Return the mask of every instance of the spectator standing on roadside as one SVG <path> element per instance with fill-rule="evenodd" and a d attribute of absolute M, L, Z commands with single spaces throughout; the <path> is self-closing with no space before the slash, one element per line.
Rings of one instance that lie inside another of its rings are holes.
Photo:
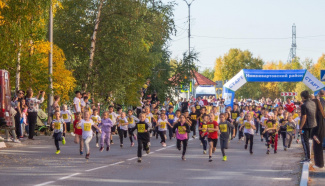
<path fill-rule="evenodd" d="M 312 129 L 317 126 L 316 125 L 316 104 L 309 97 L 309 92 L 306 90 L 300 93 L 303 103 L 301 106 L 301 113 L 300 128 L 299 132 L 301 135 L 301 139 L 303 146 L 305 154 L 305 159 L 301 161 L 301 163 L 308 162 L 310 162 L 310 147 L 309 140 L 311 137 Z"/>
<path fill-rule="evenodd" d="M 43 102 L 44 101 L 44 97 L 45 93 L 44 91 L 40 91 L 37 97 L 33 97 L 33 93 L 32 89 L 29 89 L 27 92 L 26 100 L 26 104 L 28 107 L 28 113 L 27 117 L 29 122 L 29 139 L 34 140 L 34 137 L 33 139 L 34 134 L 35 126 L 37 122 L 37 115 L 39 107 L 39 104 Z M 41 99 L 38 99 L 40 95 L 42 96 Z"/>

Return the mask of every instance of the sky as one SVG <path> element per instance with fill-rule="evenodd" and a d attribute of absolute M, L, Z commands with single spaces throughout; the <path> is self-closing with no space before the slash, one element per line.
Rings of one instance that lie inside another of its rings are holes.
<path fill-rule="evenodd" d="M 213 68 L 216 58 L 223 55 L 228 52 L 230 48 L 238 48 L 242 50 L 248 50 L 253 53 L 253 57 L 260 57 L 264 62 L 280 60 L 286 62 L 288 58 L 292 42 L 292 26 L 295 22 L 296 27 L 297 41 L 296 55 L 302 59 L 309 58 L 315 63 L 325 50 L 325 1 L 323 0 L 194 0 L 191 6 L 191 48 L 198 52 L 198 59 L 197 66 L 199 66 L 201 71 L 207 68 Z M 172 39 L 169 44 L 169 48 L 172 53 L 172 58 L 177 59 L 181 59 L 183 53 L 188 51 L 188 8 L 184 0 L 174 0 L 177 4 L 174 9 L 174 17 L 177 33 Z M 163 2 L 170 2 L 173 0 L 163 0 Z M 186 0 L 190 2 L 193 0 Z"/>

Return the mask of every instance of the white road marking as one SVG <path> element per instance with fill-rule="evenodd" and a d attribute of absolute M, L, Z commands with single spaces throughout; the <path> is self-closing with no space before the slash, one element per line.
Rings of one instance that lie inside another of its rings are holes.
<path fill-rule="evenodd" d="M 163 148 L 155 150 L 157 152 L 161 151 L 167 148 Z"/>
<path fill-rule="evenodd" d="M 74 176 L 81 174 L 82 173 L 74 173 L 76 174 L 72 174 L 68 176 L 60 178 L 59 180 L 62 180 L 67 179 Z"/>
<path fill-rule="evenodd" d="M 50 184 L 56 182 L 54 181 L 48 181 L 50 182 L 47 182 L 40 184 L 34 186 L 42 186 Z"/>
<path fill-rule="evenodd" d="M 129 161 L 139 158 L 137 157 L 133 157 L 135 158 L 126 159 Z"/>
<path fill-rule="evenodd" d="M 84 171 L 89 172 L 91 171 L 100 169 L 108 167 L 110 165 L 105 165 L 107 166 L 103 166 L 91 169 L 87 170 Z"/>

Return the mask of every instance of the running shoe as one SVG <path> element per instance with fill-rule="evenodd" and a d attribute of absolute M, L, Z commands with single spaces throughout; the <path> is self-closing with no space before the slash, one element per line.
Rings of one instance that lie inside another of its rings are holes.
<path fill-rule="evenodd" d="M 151 145 L 150 141 L 149 143 L 148 141 L 148 147 L 152 146 Z"/>
<path fill-rule="evenodd" d="M 263 138 L 261 138 L 261 142 L 263 142 Z"/>
<path fill-rule="evenodd" d="M 132 142 L 131 145 L 132 148 L 134 146 L 134 142 Z"/>
<path fill-rule="evenodd" d="M 60 154 L 60 150 L 57 150 L 55 154 L 58 154 L 56 155 Z"/>
<path fill-rule="evenodd" d="M 253 154 L 253 151 L 250 151 L 250 154 Z"/>
<path fill-rule="evenodd" d="M 271 151 L 267 150 L 266 154 L 270 154 L 270 152 Z"/>
<path fill-rule="evenodd" d="M 123 144 L 120 144 L 120 147 L 123 148 Z"/>
<path fill-rule="evenodd" d="M 203 154 L 206 154 L 206 150 L 205 151 L 204 149 Z M 180 149 L 179 148 L 179 150 L 180 150 Z"/>
<path fill-rule="evenodd" d="M 277 152 L 277 150 L 274 150 L 274 154 L 278 153 Z"/>
<path fill-rule="evenodd" d="M 216 148 L 213 148 L 212 151 L 213 154 L 216 150 Z"/>
<path fill-rule="evenodd" d="M 137 162 L 140 163 L 141 163 L 142 160 L 139 156 Z"/>
<path fill-rule="evenodd" d="M 62 137 L 62 144 L 65 145 L 66 143 L 65 137 Z"/>
<path fill-rule="evenodd" d="M 88 159 L 89 159 L 90 154 L 88 154 L 90 153 L 86 154 L 85 158 Z"/>
<path fill-rule="evenodd" d="M 182 157 L 183 162 L 184 161 L 186 160 L 185 155 L 182 156 Z"/>
<path fill-rule="evenodd" d="M 223 161 L 227 161 L 227 156 L 223 156 Z"/>
<path fill-rule="evenodd" d="M 287 147 L 284 147 L 284 151 L 287 151 Z"/>
<path fill-rule="evenodd" d="M 102 147 L 98 150 L 101 152 L 103 152 L 104 148 L 105 147 Z"/>
<path fill-rule="evenodd" d="M 96 147 L 99 147 L 99 145 L 100 144 L 96 143 Z"/>
<path fill-rule="evenodd" d="M 133 136 L 135 141 L 136 139 L 137 141 L 137 136 L 136 135 Z"/>
<path fill-rule="evenodd" d="M 161 146 L 166 147 L 166 143 L 162 143 L 164 144 Z"/>
<path fill-rule="evenodd" d="M 109 151 L 110 147 L 108 146 L 107 145 L 106 151 Z"/>
<path fill-rule="evenodd" d="M 210 158 L 209 156 L 209 162 L 212 162 L 213 161 L 211 156 Z"/>
<path fill-rule="evenodd" d="M 147 151 L 146 149 L 146 153 L 149 154 L 150 152 L 150 150 L 149 147 Z"/>
<path fill-rule="evenodd" d="M 83 151 L 80 151 L 80 155 L 83 155 Z"/>
<path fill-rule="evenodd" d="M 111 139 L 110 144 L 114 144 L 113 139 L 112 141 Z"/>

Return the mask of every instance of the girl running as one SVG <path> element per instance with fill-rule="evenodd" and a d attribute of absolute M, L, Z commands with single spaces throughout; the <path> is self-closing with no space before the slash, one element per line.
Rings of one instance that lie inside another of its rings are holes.
<path fill-rule="evenodd" d="M 101 118 L 98 114 L 98 110 L 96 109 L 93 110 L 93 115 L 91 115 L 91 118 L 94 123 L 94 125 L 98 126 L 101 122 Z M 96 132 L 96 147 L 99 147 L 99 137 L 97 129 Z"/>
<path fill-rule="evenodd" d="M 75 117 L 76 117 L 73 124 L 74 130 L 75 138 L 74 142 L 77 144 L 80 144 L 80 149 L 79 147 L 80 155 L 83 155 L 83 152 L 84 142 L 82 138 L 82 129 L 78 124 L 81 120 L 81 114 L 82 113 L 78 112 L 76 114 L 75 112 Z"/>
<path fill-rule="evenodd" d="M 52 122 L 52 129 L 54 129 L 54 133 L 53 135 L 55 143 L 55 145 L 57 149 L 56 154 L 60 154 L 59 140 L 60 141 L 62 141 L 62 144 L 65 145 L 66 141 L 65 142 L 65 137 L 63 135 L 64 132 L 66 132 L 66 124 L 63 119 L 60 119 L 60 113 L 60 112 L 57 111 L 53 114 L 57 117 L 55 118 L 59 118 L 59 119 L 54 119 Z"/>
<path fill-rule="evenodd" d="M 163 112 L 162 111 L 160 119 L 158 120 L 156 128 L 157 126 L 158 128 L 158 134 L 159 134 L 161 138 L 161 142 L 160 142 L 164 148 L 165 146 L 166 148 L 166 138 L 167 124 L 169 127 L 173 127 L 172 126 L 168 121 L 165 113 Z"/>
<path fill-rule="evenodd" d="M 243 126 L 245 118 L 244 119 L 244 114 L 245 113 L 241 112 L 239 118 L 238 116 L 236 122 L 238 125 L 238 132 L 239 131 L 238 136 L 238 141 L 239 143 L 241 139 L 242 140 L 244 139 L 243 136 L 244 138 L 243 128 L 240 127 Z M 239 129 L 241 129 L 240 131 Z"/>
<path fill-rule="evenodd" d="M 286 148 L 290 148 L 291 146 L 292 141 L 293 137 L 295 134 L 294 130 L 296 127 L 295 123 L 291 114 L 290 113 L 288 117 L 288 121 L 285 125 L 286 131 L 286 138 L 285 136 L 286 141 L 286 143 L 285 141 L 286 146 L 285 151 L 286 149 Z"/>
<path fill-rule="evenodd" d="M 139 120 L 136 116 L 133 115 L 133 110 L 129 109 L 131 110 L 128 110 L 128 117 L 127 115 L 128 125 L 129 123 L 128 128 L 129 138 L 131 143 L 131 147 L 135 146 L 134 145 L 133 139 L 134 137 L 134 140 L 138 140 L 137 139 L 136 135 L 132 132 L 132 128 L 136 127 L 135 126 L 135 123 L 140 121 Z"/>
<path fill-rule="evenodd" d="M 224 114 L 220 114 L 220 121 L 219 126 L 217 132 L 220 128 L 220 145 L 223 157 L 223 161 L 227 161 L 227 157 L 225 153 L 225 149 L 228 149 L 228 144 L 231 133 L 232 133 L 232 138 L 234 138 L 235 134 L 235 130 L 234 125 L 233 125 L 229 122 L 225 120 Z M 208 125 L 208 132 L 210 127 L 209 126 L 209 122 Z M 208 140 L 210 137 L 210 133 L 209 131 L 209 135 Z M 211 147 L 211 142 L 209 142 L 210 144 Z M 209 117 L 213 117 L 213 114 L 212 116 Z"/>
<path fill-rule="evenodd" d="M 100 143 L 101 146 L 99 150 L 101 153 L 104 149 L 104 144 L 105 142 L 107 146 L 106 151 L 109 151 L 110 147 L 110 143 L 111 127 L 113 126 L 113 122 L 112 121 L 109 117 L 109 116 L 108 112 L 104 112 L 103 117 L 103 119 L 101 121 L 101 131 L 102 131 Z"/>
<path fill-rule="evenodd" d="M 179 122 L 174 125 L 173 128 L 173 133 L 176 133 L 177 143 L 177 149 L 180 150 L 181 150 L 181 141 L 183 144 L 183 149 L 182 156 L 182 160 L 186 160 L 185 156 L 188 140 L 188 134 L 190 130 L 190 126 L 186 123 L 186 117 L 184 115 L 180 115 L 179 120 Z"/>
<path fill-rule="evenodd" d="M 246 116 L 246 119 L 248 119 L 244 121 L 244 125 L 240 127 L 244 127 L 244 133 L 246 138 L 245 149 L 247 149 L 248 145 L 248 141 L 250 141 L 250 154 L 253 154 L 253 146 L 254 130 L 256 129 L 252 115 L 249 112 Z"/>
<path fill-rule="evenodd" d="M 199 130 L 200 140 L 203 146 L 203 154 L 206 154 L 207 146 L 207 142 L 205 138 L 206 138 L 207 134 L 207 123 L 209 120 L 209 119 L 208 115 L 204 115 L 202 123 L 201 121 L 198 128 Z"/>
<path fill-rule="evenodd" d="M 122 112 L 120 117 L 117 122 L 118 124 L 119 130 L 120 146 L 122 149 L 123 147 L 123 137 L 125 138 L 127 137 L 128 127 L 129 124 L 127 119 L 126 117 L 126 113 L 124 112 Z"/>

